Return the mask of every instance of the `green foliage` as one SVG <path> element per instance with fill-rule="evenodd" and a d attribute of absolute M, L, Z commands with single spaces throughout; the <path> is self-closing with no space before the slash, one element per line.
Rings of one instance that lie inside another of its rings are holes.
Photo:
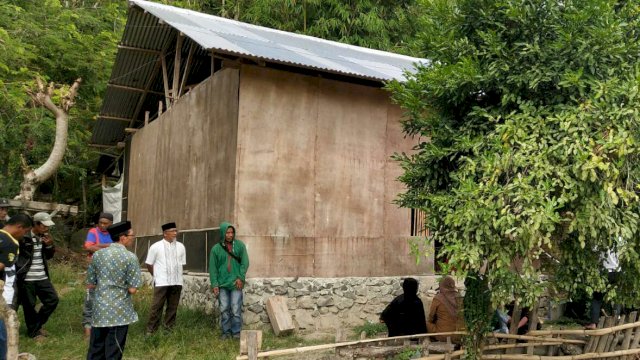
<path fill-rule="evenodd" d="M 0 159 L 0 196 L 11 197 L 17 195 L 22 175 L 19 156 L 24 156 L 29 164 L 36 167 L 45 162 L 51 150 L 55 133 L 55 119 L 49 111 L 33 105 L 27 93 L 27 89 L 34 89 L 35 80 L 37 76 L 48 82 L 68 86 L 79 76 L 83 79 L 76 102 L 70 113 L 68 146 L 63 164 L 54 177 L 40 187 L 40 196 L 59 202 L 80 202 L 82 198 L 82 186 L 98 181 L 89 174 L 95 167 L 97 152 L 88 147 L 92 123 L 100 108 L 102 96 L 109 78 L 112 64 L 126 19 L 126 2 L 96 1 L 6 1 L 0 3 L 0 129 L 0 146 L 3 150 L 3 155 Z M 95 200 L 100 191 L 93 191 L 87 186 L 88 202 Z"/>
<path fill-rule="evenodd" d="M 362 325 L 357 326 L 353 328 L 354 334 L 359 336 L 363 331 L 368 338 L 373 337 L 381 333 L 387 333 L 387 328 L 385 324 L 380 322 L 376 323 L 371 322 L 367 321 Z"/>
<path fill-rule="evenodd" d="M 490 330 L 491 310 L 491 295 L 488 283 L 487 278 L 481 276 L 477 273 L 470 273 L 465 279 L 465 295 L 463 301 L 463 310 L 465 325 L 469 334 L 463 339 L 466 350 L 465 358 L 470 359 L 475 359 L 479 355 L 474 352 L 484 343 L 484 334 Z"/>
<path fill-rule="evenodd" d="M 486 275 L 494 304 L 505 303 L 514 296 L 522 305 L 532 304 L 548 286 L 563 294 L 607 290 L 600 259 L 601 254 L 611 248 L 619 251 L 622 269 L 621 286 L 609 289 L 608 296 L 628 305 L 639 306 L 640 266 L 638 236 L 639 119 L 638 112 L 640 9 L 636 2 L 600 0 L 565 1 L 545 0 L 524 1 L 425 0 L 416 47 L 433 62 L 403 83 L 389 84 L 395 100 L 407 111 L 403 129 L 419 140 L 414 153 L 395 155 L 405 172 L 400 178 L 408 187 L 398 200 L 402 206 L 425 210 L 432 240 L 441 242 L 450 267 L 462 275 L 477 272 L 486 261 Z M 542 271 L 554 276 L 540 282 Z"/>

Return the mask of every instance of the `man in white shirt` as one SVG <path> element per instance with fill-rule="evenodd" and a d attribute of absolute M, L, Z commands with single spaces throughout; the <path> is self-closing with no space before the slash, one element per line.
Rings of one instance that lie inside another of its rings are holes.
<path fill-rule="evenodd" d="M 618 253 L 623 245 L 622 239 L 618 239 L 618 241 L 614 241 L 614 248 L 608 250 L 606 254 L 601 255 L 602 264 L 607 274 L 608 283 L 612 286 L 616 286 L 618 275 L 620 271 L 620 266 L 618 257 Z M 602 307 L 604 298 L 606 294 L 603 292 L 594 292 L 591 303 L 591 322 L 584 328 L 588 330 L 593 330 L 597 328 L 598 321 L 600 316 L 600 312 Z M 613 305 L 615 316 L 619 315 L 622 307 L 618 304 Z"/>
<path fill-rule="evenodd" d="M 186 253 L 184 245 L 176 240 L 178 232 L 175 222 L 172 222 L 162 225 L 163 235 L 163 239 L 153 244 L 149 249 L 145 263 L 148 270 L 152 275 L 154 280 L 154 296 L 146 332 L 149 335 L 153 333 L 158 329 L 162 316 L 163 309 L 166 302 L 166 308 L 164 318 L 164 327 L 169 330 L 175 325 L 176 314 L 183 284 L 183 265 L 186 265 Z"/>

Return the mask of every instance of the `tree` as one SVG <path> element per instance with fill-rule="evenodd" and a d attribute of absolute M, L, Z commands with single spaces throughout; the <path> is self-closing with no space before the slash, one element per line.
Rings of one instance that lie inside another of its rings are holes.
<path fill-rule="evenodd" d="M 530 305 L 547 289 L 569 296 L 607 290 L 606 276 L 599 261 L 602 253 L 610 249 L 618 250 L 622 268 L 621 285 L 609 288 L 608 297 L 626 305 L 640 305 L 640 271 L 638 229 L 639 210 L 640 100 L 638 93 L 640 82 L 640 16 L 637 2 L 606 0 L 559 1 L 555 0 L 429 0 L 424 3 L 416 45 L 432 63 L 422 67 L 404 83 L 390 83 L 394 98 L 405 110 L 404 131 L 419 140 L 414 153 L 395 155 L 405 171 L 400 179 L 408 188 L 397 200 L 402 206 L 425 210 L 431 236 L 426 240 L 442 242 L 448 268 L 463 276 L 477 271 L 485 264 L 485 275 L 494 305 L 514 299 Z M 551 275 L 543 281 L 542 273 Z"/>
<path fill-rule="evenodd" d="M 52 112 L 55 117 L 56 124 L 55 133 L 55 140 L 49 156 L 44 164 L 34 170 L 27 163 L 23 156 L 21 159 L 23 164 L 24 176 L 20 188 L 20 194 L 15 199 L 27 201 L 31 201 L 37 187 L 52 176 L 61 165 L 66 150 L 68 138 L 68 121 L 70 108 L 75 104 L 75 100 L 81 79 L 77 79 L 70 88 L 63 93 L 61 97 L 61 105 L 59 108 L 52 100 L 55 88 L 52 82 L 45 91 L 43 80 L 37 79 L 38 91 L 34 93 L 30 91 L 29 94 L 37 105 L 41 106 Z"/>
<path fill-rule="evenodd" d="M 40 186 L 34 197 L 39 200 L 67 203 L 80 203 L 85 192 L 89 209 L 82 209 L 91 214 L 100 203 L 100 181 L 92 172 L 96 165 L 99 152 L 89 147 L 92 125 L 101 105 L 101 99 L 106 87 L 126 18 L 127 2 L 115 2 L 102 0 L 88 1 L 33 1 L 13 0 L 0 3 L 0 129 L 0 147 L 2 151 L 0 158 L 0 197 L 12 197 L 20 191 L 23 169 L 21 157 L 29 164 L 45 164 L 55 141 L 55 116 L 48 110 L 35 104 L 28 94 L 28 90 L 37 88 L 36 79 L 57 84 L 72 84 L 78 78 L 83 78 L 83 84 L 75 98 L 76 105 L 69 111 L 68 139 L 65 153 L 60 166 L 51 177 Z M 55 89 L 53 101 L 59 104 L 62 89 Z"/>

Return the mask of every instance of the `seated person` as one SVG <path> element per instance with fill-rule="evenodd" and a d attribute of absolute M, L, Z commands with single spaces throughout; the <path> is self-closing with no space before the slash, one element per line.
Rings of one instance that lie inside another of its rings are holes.
<path fill-rule="evenodd" d="M 440 282 L 438 294 L 434 298 L 432 302 L 427 320 L 427 326 L 429 333 L 452 332 L 457 330 L 458 316 L 458 304 L 457 299 L 459 295 L 453 277 L 449 276 L 445 276 Z M 447 341 L 447 336 L 436 336 L 437 341 Z M 459 336 L 449 336 L 455 343 Z"/>
<path fill-rule="evenodd" d="M 405 278 L 402 285 L 404 294 L 397 296 L 384 310 L 380 316 L 380 321 L 386 324 L 389 337 L 406 335 L 421 334 L 427 332 L 425 316 L 423 304 L 421 300 L 417 295 L 418 287 L 418 281 L 412 278 Z"/>
<path fill-rule="evenodd" d="M 492 320 L 493 328 L 493 332 L 504 333 L 509 333 L 513 312 L 515 305 L 515 301 L 505 306 L 506 313 L 498 308 L 495 312 Z M 529 327 L 530 309 L 527 307 L 522 307 L 521 310 L 520 319 L 518 323 L 517 335 L 524 335 L 529 332 Z M 540 324 L 537 324 L 537 329 L 540 329 Z"/>

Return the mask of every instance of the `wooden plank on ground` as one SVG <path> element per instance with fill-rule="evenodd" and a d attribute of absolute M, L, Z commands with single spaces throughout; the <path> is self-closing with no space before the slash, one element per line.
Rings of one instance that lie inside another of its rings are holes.
<path fill-rule="evenodd" d="M 242 330 L 240 336 L 240 354 L 248 354 L 251 346 L 252 347 L 256 348 L 256 354 L 261 349 L 262 341 L 262 331 L 256 330 Z M 255 341 L 252 339 L 255 338 Z"/>
<path fill-rule="evenodd" d="M 276 336 L 292 333 L 295 328 L 292 317 L 288 310 L 286 298 L 281 296 L 274 296 L 267 299 L 266 304 L 267 312 L 273 329 Z"/>

